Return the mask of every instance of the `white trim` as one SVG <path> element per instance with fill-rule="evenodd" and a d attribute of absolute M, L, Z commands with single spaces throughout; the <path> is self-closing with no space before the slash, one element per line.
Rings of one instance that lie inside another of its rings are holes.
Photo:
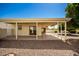
<path fill-rule="evenodd" d="M 16 41 L 18 37 L 17 33 L 18 34 L 17 32 L 18 30 L 17 22 L 16 23 Z"/>
<path fill-rule="evenodd" d="M 65 41 L 67 38 L 67 22 L 65 22 Z"/>
<path fill-rule="evenodd" d="M 62 22 L 60 26 L 61 30 L 61 40 L 62 38 L 62 33 L 63 35 L 62 30 Z"/>
<path fill-rule="evenodd" d="M 57 22 L 58 27 L 57 31 L 57 35 L 59 38 L 59 22 Z"/>
<path fill-rule="evenodd" d="M 36 22 L 36 41 L 38 38 L 38 22 Z"/>
<path fill-rule="evenodd" d="M 63 22 L 64 23 L 66 21 L 17 21 L 19 23 L 27 23 L 25 22 L 30 23 L 32 23 L 35 22 L 33 23 L 38 22 L 42 23 L 45 22 Z M 2 21 L 4 22 L 11 23 L 15 23 L 16 21 Z"/>

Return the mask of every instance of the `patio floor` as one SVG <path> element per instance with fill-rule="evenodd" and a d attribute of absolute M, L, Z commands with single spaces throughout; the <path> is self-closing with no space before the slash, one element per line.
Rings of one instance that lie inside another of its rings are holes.
<path fill-rule="evenodd" d="M 5 55 L 11 53 L 13 53 L 18 56 L 72 56 L 76 53 L 71 45 L 68 44 L 64 42 L 63 41 L 56 38 L 52 36 L 47 36 L 45 37 L 41 38 L 43 37 L 39 37 L 40 40 L 36 40 L 35 37 L 19 37 L 18 40 L 14 40 L 14 37 L 8 37 L 2 40 L 0 40 L 0 55 Z M 5 40 L 8 39 L 10 40 Z"/>
<path fill-rule="evenodd" d="M 36 36 L 18 36 L 18 39 L 17 40 L 60 40 L 58 38 L 51 35 L 44 35 L 42 36 L 38 36 L 38 39 L 36 39 Z M 15 36 L 8 36 L 5 38 L 1 40 L 16 40 L 16 38 Z"/>

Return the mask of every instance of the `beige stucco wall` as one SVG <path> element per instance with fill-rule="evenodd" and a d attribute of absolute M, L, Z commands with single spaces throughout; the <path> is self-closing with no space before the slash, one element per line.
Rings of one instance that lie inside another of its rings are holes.
<path fill-rule="evenodd" d="M 0 22 L 0 38 L 4 38 L 4 37 L 12 35 L 12 30 L 13 28 L 12 24 L 9 24 L 4 22 Z"/>
<path fill-rule="evenodd" d="M 22 30 L 18 30 L 18 36 L 30 36 L 29 33 L 29 26 L 36 26 L 36 23 L 19 23 L 17 24 L 22 26 Z M 16 24 L 12 24 L 12 27 L 15 29 L 9 29 L 5 30 L 5 29 L 0 30 L 0 36 L 11 36 L 11 35 L 15 36 L 16 34 Z M 42 28 L 44 28 L 50 25 L 52 25 L 52 23 L 39 23 L 38 26 L 37 31 L 37 35 L 40 36 L 42 35 Z"/>
<path fill-rule="evenodd" d="M 11 36 L 12 34 L 12 29 L 6 29 L 7 36 Z"/>
<path fill-rule="evenodd" d="M 42 35 L 42 30 L 40 26 L 37 28 L 37 35 L 40 36 Z"/>
<path fill-rule="evenodd" d="M 5 29 L 0 29 L 0 38 L 3 38 L 7 36 L 7 30 Z"/>
<path fill-rule="evenodd" d="M 27 26 L 22 26 L 22 30 L 18 30 L 18 35 L 23 36 L 29 35 L 29 27 Z"/>
<path fill-rule="evenodd" d="M 22 30 L 18 30 L 18 36 L 30 36 L 29 33 L 29 26 L 36 26 L 36 24 L 31 23 L 33 24 L 30 23 L 28 24 L 17 24 L 22 26 Z M 42 35 L 42 31 L 41 26 L 38 26 L 37 31 L 36 31 L 38 36 L 41 36 Z M 16 35 L 16 25 L 14 23 L 14 28 L 15 28 L 12 33 L 12 34 Z"/>
<path fill-rule="evenodd" d="M 13 35 L 12 32 L 12 30 L 10 29 L 0 29 L 0 38 L 5 38 L 5 37 Z"/>

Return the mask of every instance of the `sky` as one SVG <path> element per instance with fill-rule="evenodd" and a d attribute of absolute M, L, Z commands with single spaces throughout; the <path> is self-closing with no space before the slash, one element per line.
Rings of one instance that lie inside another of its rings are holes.
<path fill-rule="evenodd" d="M 67 5 L 66 3 L 0 3 L 0 18 L 64 18 L 65 16 L 65 9 Z"/>

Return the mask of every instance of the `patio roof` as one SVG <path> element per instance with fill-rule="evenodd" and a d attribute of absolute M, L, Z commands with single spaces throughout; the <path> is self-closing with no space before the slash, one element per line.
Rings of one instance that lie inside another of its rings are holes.
<path fill-rule="evenodd" d="M 68 18 L 10 18 L 12 19 L 9 18 L 7 19 L 0 19 L 1 22 L 3 22 L 13 23 L 18 22 L 24 22 L 22 23 L 27 22 L 63 22 L 67 21 L 67 22 L 71 20 Z"/>

